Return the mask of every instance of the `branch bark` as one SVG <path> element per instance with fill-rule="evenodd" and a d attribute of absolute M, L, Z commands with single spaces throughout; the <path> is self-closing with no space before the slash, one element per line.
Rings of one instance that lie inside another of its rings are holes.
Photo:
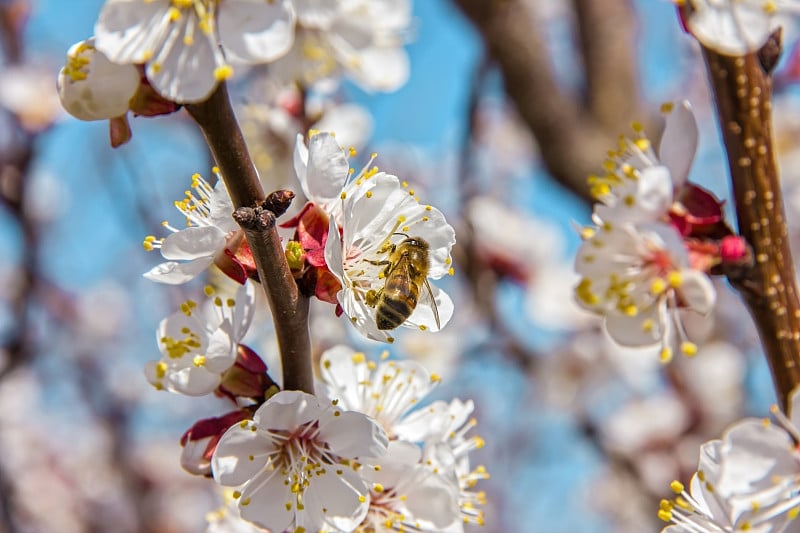
<path fill-rule="evenodd" d="M 314 393 L 310 340 L 308 329 L 308 299 L 301 295 L 289 269 L 275 224 L 275 213 L 260 207 L 265 198 L 259 178 L 230 103 L 226 85 L 222 82 L 207 101 L 188 105 L 186 109 L 199 126 L 221 172 L 235 209 L 234 217 L 244 230 L 256 264 L 261 282 L 271 309 L 282 360 L 284 389 Z"/>
<path fill-rule="evenodd" d="M 599 171 L 608 149 L 613 148 L 620 133 L 624 132 L 635 118 L 646 124 L 652 122 L 641 114 L 633 56 L 633 14 L 628 0 L 574 0 L 588 91 L 584 102 L 580 95 L 571 95 L 558 84 L 550 60 L 550 53 L 536 26 L 532 11 L 524 0 L 487 1 L 483 0 L 452 0 L 481 33 L 489 54 L 497 61 L 502 72 L 506 91 L 539 144 L 544 164 L 555 179 L 587 202 L 592 202 L 585 177 Z"/>
<path fill-rule="evenodd" d="M 729 276 L 730 283 L 739 290 L 756 324 L 765 353 L 770 365 L 779 401 L 786 409 L 789 394 L 800 382 L 800 305 L 778 174 L 773 148 L 771 110 L 772 80 L 768 70 L 775 62 L 780 51 L 774 40 L 759 54 L 753 53 L 739 57 L 723 56 L 707 48 L 703 50 L 715 99 L 724 143 L 727 151 L 740 233 L 753 248 L 754 265 L 745 275 Z"/>

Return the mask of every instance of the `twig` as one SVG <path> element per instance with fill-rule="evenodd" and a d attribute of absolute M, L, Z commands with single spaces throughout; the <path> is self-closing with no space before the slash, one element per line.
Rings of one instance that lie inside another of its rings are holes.
<path fill-rule="evenodd" d="M 772 80 L 769 71 L 776 61 L 781 49 L 774 38 L 759 54 L 753 53 L 738 57 L 724 56 L 704 47 L 703 50 L 715 99 L 728 159 L 740 233 L 753 248 L 754 266 L 743 276 L 729 277 L 730 283 L 740 291 L 757 327 L 764 351 L 770 365 L 779 401 L 786 407 L 789 394 L 800 381 L 800 304 L 786 223 L 777 167 L 774 158 L 771 113 Z"/>
<path fill-rule="evenodd" d="M 220 170 L 233 203 L 236 219 L 244 230 L 264 289 L 272 312 L 283 366 L 283 385 L 285 389 L 302 390 L 313 394 L 313 375 L 311 371 L 311 353 L 308 329 L 308 300 L 301 296 L 289 269 L 275 224 L 275 213 L 260 207 L 265 198 L 262 187 L 229 100 L 226 85 L 222 82 L 207 100 L 201 103 L 187 105 L 186 109 L 200 127 Z"/>

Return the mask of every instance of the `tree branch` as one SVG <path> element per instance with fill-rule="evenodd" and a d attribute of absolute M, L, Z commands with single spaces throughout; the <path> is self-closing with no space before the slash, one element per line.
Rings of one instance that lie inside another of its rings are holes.
<path fill-rule="evenodd" d="M 506 91 L 539 144 L 544 164 L 555 179 L 587 202 L 592 202 L 585 177 L 599 171 L 608 149 L 614 147 L 619 135 L 636 116 L 639 106 L 634 68 L 626 65 L 631 64 L 631 9 L 628 0 L 577 0 L 579 21 L 588 88 L 587 107 L 574 95 L 570 95 L 557 83 L 550 60 L 550 54 L 535 26 L 531 11 L 524 0 L 487 1 L 483 0 L 453 0 L 480 32 L 490 55 L 497 61 L 503 74 Z M 618 18 L 612 20 L 609 10 Z"/>
<path fill-rule="evenodd" d="M 201 103 L 187 105 L 186 109 L 200 127 L 221 172 L 235 209 L 234 217 L 244 230 L 255 261 L 261 282 L 271 309 L 282 360 L 284 390 L 301 390 L 313 394 L 313 374 L 311 370 L 311 350 L 308 329 L 308 299 L 301 296 L 289 269 L 275 224 L 276 214 L 260 206 L 265 199 L 262 187 L 229 100 L 226 84 L 221 83 L 208 100 Z"/>
<path fill-rule="evenodd" d="M 770 365 L 779 401 L 785 409 L 789 394 L 800 381 L 800 305 L 792 256 L 788 237 L 778 172 L 774 157 L 772 133 L 771 109 L 772 79 L 765 66 L 773 65 L 780 51 L 774 40 L 760 54 L 753 53 L 739 57 L 723 56 L 707 48 L 703 50 L 715 99 L 724 143 L 727 151 L 740 233 L 753 248 L 754 266 L 742 276 L 729 277 L 731 284 L 739 290 L 756 324 L 765 353 Z M 765 53 L 775 57 L 761 57 Z"/>

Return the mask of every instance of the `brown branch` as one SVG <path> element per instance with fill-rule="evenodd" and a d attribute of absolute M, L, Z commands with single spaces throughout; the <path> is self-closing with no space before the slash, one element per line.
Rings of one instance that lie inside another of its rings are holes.
<path fill-rule="evenodd" d="M 753 248 L 754 265 L 744 276 L 729 277 L 733 286 L 740 291 L 757 327 L 764 351 L 770 365 L 778 397 L 785 409 L 789 394 L 800 381 L 800 305 L 785 218 L 783 202 L 773 148 L 771 110 L 772 79 L 763 66 L 774 65 L 779 49 L 773 40 L 772 45 L 774 57 L 760 57 L 755 53 L 739 57 L 723 56 L 709 49 L 703 50 L 714 94 L 724 142 L 727 151 L 740 233 Z"/>
<path fill-rule="evenodd" d="M 609 130 L 618 134 L 628 127 L 633 114 L 639 112 L 638 105 L 640 100 L 633 30 L 636 26 L 634 13 L 629 0 L 572 0 L 577 19 L 579 41 L 586 82 L 586 106 L 597 121 Z"/>
<path fill-rule="evenodd" d="M 628 0 L 577 0 L 582 47 L 587 54 L 585 58 L 587 85 L 594 94 L 588 95 L 586 107 L 578 95 L 572 95 L 557 83 L 550 60 L 549 51 L 536 28 L 536 22 L 525 0 L 488 1 L 484 0 L 453 0 L 480 32 L 490 55 L 496 60 L 503 74 L 506 91 L 538 143 L 545 166 L 555 179 L 587 202 L 591 201 L 585 179 L 588 175 L 599 172 L 607 151 L 615 146 L 617 138 L 637 116 L 639 106 L 634 69 L 621 64 L 632 64 L 632 17 Z M 611 19 L 608 12 L 613 12 L 619 19 Z"/>
<path fill-rule="evenodd" d="M 229 100 L 226 87 L 223 82 L 205 102 L 187 105 L 187 110 L 200 127 L 219 167 L 235 209 L 234 217 L 244 230 L 255 261 L 261 282 L 271 309 L 282 360 L 284 390 L 302 390 L 313 394 L 313 374 L 311 370 L 311 351 L 308 327 L 308 299 L 300 295 L 296 284 L 289 269 L 275 224 L 275 213 L 260 207 L 265 198 L 262 187 Z"/>

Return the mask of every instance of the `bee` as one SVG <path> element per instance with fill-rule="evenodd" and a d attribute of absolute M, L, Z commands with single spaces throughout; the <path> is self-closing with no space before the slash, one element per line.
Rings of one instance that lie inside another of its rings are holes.
<path fill-rule="evenodd" d="M 422 298 L 426 298 L 430 301 L 437 327 L 441 329 L 439 316 L 432 290 L 427 278 L 430 267 L 429 252 L 430 246 L 423 238 L 406 236 L 400 243 L 388 245 L 389 257 L 388 261 L 377 261 L 372 264 L 386 265 L 383 275 L 385 279 L 384 287 L 378 291 L 371 291 L 367 296 L 367 304 L 376 308 L 376 324 L 379 330 L 392 330 L 400 326 L 410 317 L 417 305 L 422 291 Z"/>

